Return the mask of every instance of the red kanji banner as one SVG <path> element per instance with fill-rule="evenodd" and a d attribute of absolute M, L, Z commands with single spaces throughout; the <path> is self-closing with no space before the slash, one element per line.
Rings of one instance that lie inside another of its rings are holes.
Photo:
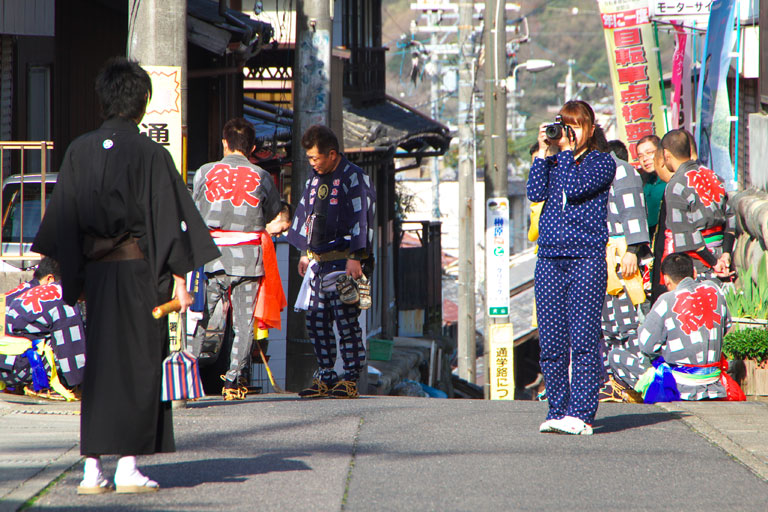
<path fill-rule="evenodd" d="M 660 73 L 654 51 L 654 44 L 652 28 L 649 17 L 648 2 L 635 0 L 597 0 L 600 8 L 611 72 L 617 122 L 618 138 L 626 144 L 629 150 L 631 163 L 638 165 L 636 143 L 644 136 L 654 134 L 662 136 L 666 131 L 660 85 Z"/>

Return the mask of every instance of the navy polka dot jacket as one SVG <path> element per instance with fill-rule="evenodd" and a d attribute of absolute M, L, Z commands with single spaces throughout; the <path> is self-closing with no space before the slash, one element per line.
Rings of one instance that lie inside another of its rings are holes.
<path fill-rule="evenodd" d="M 527 197 L 532 202 L 545 201 L 539 224 L 538 253 L 539 257 L 604 258 L 608 234 L 606 217 L 609 190 L 615 174 L 615 162 L 609 154 L 593 150 L 586 154 L 578 164 L 574 159 L 572 151 L 568 150 L 544 159 L 536 158 L 531 167 L 527 184 Z"/>

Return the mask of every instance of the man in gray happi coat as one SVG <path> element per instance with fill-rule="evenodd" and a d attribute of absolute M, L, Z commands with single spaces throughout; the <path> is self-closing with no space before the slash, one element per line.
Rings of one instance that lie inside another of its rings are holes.
<path fill-rule="evenodd" d="M 717 281 L 717 277 L 730 276 L 731 254 L 735 238 L 735 215 L 728 203 L 728 196 L 722 179 L 712 170 L 699 165 L 696 161 L 690 159 L 691 149 L 689 138 L 684 130 L 672 130 L 663 137 L 661 142 L 666 166 L 673 174 L 665 190 L 666 216 L 665 255 L 675 252 L 684 252 L 692 257 L 699 276 Z"/>
<path fill-rule="evenodd" d="M 254 306 L 261 279 L 264 274 L 261 241 L 261 234 L 267 225 L 279 212 L 282 206 L 278 191 L 269 173 L 249 161 L 247 157 L 254 150 L 255 132 L 251 123 L 242 118 L 233 118 L 224 125 L 222 142 L 224 159 L 206 164 L 195 173 L 193 198 L 217 245 L 222 253 L 221 257 L 205 265 L 207 281 L 206 310 L 196 329 L 192 349 L 194 354 L 199 356 L 208 322 L 218 302 L 231 296 L 234 336 L 230 357 L 230 366 L 225 376 L 225 383 L 222 393 L 226 400 L 237 400 L 245 398 L 247 388 L 237 381 L 249 359 L 253 340 L 253 318 Z"/>

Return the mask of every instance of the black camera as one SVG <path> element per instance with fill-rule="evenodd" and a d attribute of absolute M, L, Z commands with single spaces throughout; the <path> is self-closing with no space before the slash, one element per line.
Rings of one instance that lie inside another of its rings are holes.
<path fill-rule="evenodd" d="M 551 140 L 560 140 L 563 135 L 563 130 L 570 137 L 573 132 L 571 128 L 564 123 L 561 116 L 557 115 L 555 118 L 555 123 L 546 126 L 545 131 L 546 137 Z"/>

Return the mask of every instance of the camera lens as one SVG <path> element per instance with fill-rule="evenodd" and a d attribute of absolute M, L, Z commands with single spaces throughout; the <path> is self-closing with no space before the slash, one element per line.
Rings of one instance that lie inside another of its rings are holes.
<path fill-rule="evenodd" d="M 559 124 L 550 124 L 545 128 L 545 133 L 548 139 L 557 140 L 562 139 L 562 126 Z"/>

